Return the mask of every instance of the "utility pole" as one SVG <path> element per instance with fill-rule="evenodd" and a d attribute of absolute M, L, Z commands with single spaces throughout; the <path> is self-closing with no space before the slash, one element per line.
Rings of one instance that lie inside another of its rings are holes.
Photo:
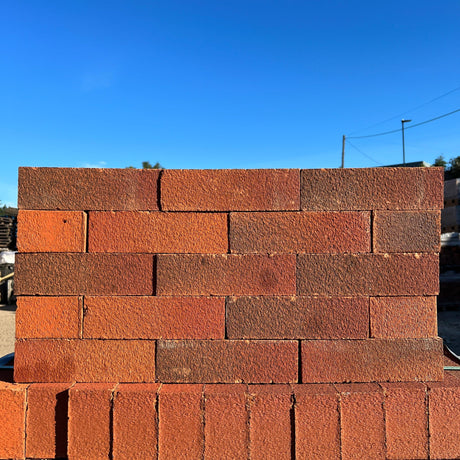
<path fill-rule="evenodd" d="M 345 150 L 345 143 L 346 137 L 347 136 L 343 135 L 342 142 L 342 161 L 341 168 L 344 168 Z"/>
<path fill-rule="evenodd" d="M 405 164 L 405 146 L 404 129 L 404 123 L 410 122 L 413 120 L 407 120 L 403 119 L 401 120 L 402 128 L 402 138 L 403 156 L 403 164 Z"/>

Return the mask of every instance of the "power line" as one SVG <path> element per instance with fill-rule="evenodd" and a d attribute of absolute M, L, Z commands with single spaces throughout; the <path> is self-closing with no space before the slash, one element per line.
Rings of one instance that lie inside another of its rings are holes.
<path fill-rule="evenodd" d="M 384 165 L 373 158 L 365 153 L 350 142 L 347 137 L 346 141 L 348 144 L 364 156 L 375 163 L 381 166 L 385 166 Z"/>

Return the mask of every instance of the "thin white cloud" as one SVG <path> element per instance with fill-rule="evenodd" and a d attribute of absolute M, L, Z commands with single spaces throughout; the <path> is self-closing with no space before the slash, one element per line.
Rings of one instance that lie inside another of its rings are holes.
<path fill-rule="evenodd" d="M 83 163 L 78 167 L 87 168 L 103 168 L 108 164 L 104 161 L 100 161 L 97 163 Z"/>

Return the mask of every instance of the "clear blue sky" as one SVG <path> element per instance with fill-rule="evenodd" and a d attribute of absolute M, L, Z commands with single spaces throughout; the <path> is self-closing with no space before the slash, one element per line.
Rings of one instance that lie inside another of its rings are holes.
<path fill-rule="evenodd" d="M 0 154 L 1 160 L 0 201 L 12 205 L 16 204 L 18 166 L 111 167 L 140 166 L 142 161 L 159 162 L 167 168 L 327 168 L 340 166 L 342 134 L 363 135 L 400 128 L 403 116 L 417 123 L 460 108 L 460 90 L 415 110 L 418 106 L 460 86 L 460 1 L 454 0 L 439 2 L 424 0 L 373 2 L 356 1 L 184 0 L 127 0 L 123 1 L 77 0 L 2 0 L 0 7 Z M 406 131 L 406 161 L 431 160 L 443 153 L 447 158 L 460 155 L 460 112 L 446 118 Z M 346 148 L 345 167 L 366 167 L 402 162 L 401 132 L 369 139 L 354 139 Z M 354 149 L 354 145 L 376 162 Z"/>

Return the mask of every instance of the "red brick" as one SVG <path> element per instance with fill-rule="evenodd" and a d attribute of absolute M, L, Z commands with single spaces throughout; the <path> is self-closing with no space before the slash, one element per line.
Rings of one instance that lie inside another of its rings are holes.
<path fill-rule="evenodd" d="M 387 459 L 428 459 L 428 428 L 426 394 L 426 386 L 420 383 L 412 382 L 414 383 L 392 383 L 382 384 L 385 396 L 385 401 L 384 406 L 385 412 Z"/>
<path fill-rule="evenodd" d="M 273 256 L 259 255 L 157 255 L 157 295 L 270 295 L 295 294 L 295 255 L 277 255 Z"/>
<path fill-rule="evenodd" d="M 118 339 L 225 339 L 225 298 L 211 297 L 147 297 L 133 296 L 109 297 L 85 297 L 84 338 Z"/>
<path fill-rule="evenodd" d="M 291 447 L 292 446 L 291 439 L 292 434 L 291 428 L 292 389 L 287 385 L 257 385 L 249 387 L 250 399 L 250 456 L 251 460 L 282 459 L 288 459 L 292 458 Z"/>
<path fill-rule="evenodd" d="M 111 415 L 113 391 L 116 384 L 109 384 L 94 383 L 90 384 L 77 384 L 69 390 L 68 452 L 69 460 L 73 460 L 90 459 L 95 460 L 109 459 L 111 454 L 110 450 L 111 446 Z"/>
<path fill-rule="evenodd" d="M 202 398 L 203 392 L 203 385 L 161 385 L 159 396 L 159 452 L 158 459 L 161 460 L 169 459 L 173 460 L 178 459 L 202 459 L 204 450 L 204 428 L 203 423 L 204 419 Z"/>
<path fill-rule="evenodd" d="M 16 258 L 16 274 L 15 287 L 17 295 L 81 295 L 85 294 L 94 295 L 151 295 L 153 291 L 153 256 L 138 254 L 18 254 Z"/>
<path fill-rule="evenodd" d="M 151 212 L 89 212 L 88 252 L 153 253 L 228 253 L 227 215 L 223 213 L 173 213 Z"/>
<path fill-rule="evenodd" d="M 49 384 L 33 384 L 29 386 L 27 398 L 27 423 L 26 454 L 27 458 L 63 458 L 67 457 L 68 412 L 68 391 L 71 384 L 59 384 L 51 383 Z"/>
<path fill-rule="evenodd" d="M 25 458 L 25 427 L 26 405 L 26 392 L 27 386 L 23 385 L 18 385 L 0 382 L 0 458 L 7 459 L 21 459 Z"/>
<path fill-rule="evenodd" d="M 157 449 L 158 427 L 156 406 L 157 402 L 157 392 L 159 388 L 160 384 L 122 384 L 117 387 L 114 400 L 113 417 L 113 460 L 133 460 L 137 459 L 142 460 L 149 458 L 157 458 L 158 448 Z"/>
<path fill-rule="evenodd" d="M 155 382 L 155 341 L 139 340 L 120 341 L 114 340 L 67 340 L 52 339 L 46 340 L 37 339 L 33 340 L 16 340 L 15 357 L 15 381 L 22 382 Z"/>
<path fill-rule="evenodd" d="M 247 388 L 245 385 L 233 384 L 219 385 L 217 384 L 205 385 L 205 449 L 204 458 L 210 460 L 218 459 L 223 460 L 227 459 L 229 460 L 248 459 L 249 450 L 248 413 L 246 407 L 246 398 Z"/>
<path fill-rule="evenodd" d="M 370 299 L 370 315 L 371 337 L 382 338 L 412 338 L 437 337 L 437 318 L 436 297 L 432 297 L 379 297 Z"/>
<path fill-rule="evenodd" d="M 440 252 L 440 240 L 441 220 L 440 211 L 411 212 L 375 211 L 373 221 L 373 252 Z"/>
<path fill-rule="evenodd" d="M 442 339 L 378 339 L 356 340 L 318 340 L 302 341 L 301 349 L 302 355 L 302 382 L 307 383 L 398 381 L 442 380 L 443 376 L 442 347 Z"/>
<path fill-rule="evenodd" d="M 83 306 L 82 297 L 17 297 L 16 326 L 16 338 L 78 338 L 80 333 L 80 326 Z"/>
<path fill-rule="evenodd" d="M 230 213 L 230 247 L 232 253 L 319 253 L 370 252 L 370 212 L 258 212 L 256 213 Z"/>
<path fill-rule="evenodd" d="M 164 382 L 183 383 L 282 383 L 297 382 L 297 366 L 298 344 L 294 341 L 268 341 L 202 340 L 197 341 L 158 341 L 157 346 L 157 354 L 156 369 L 158 381 Z"/>
<path fill-rule="evenodd" d="M 298 210 L 300 203 L 300 177 L 299 170 L 291 169 L 238 170 L 164 170 L 161 179 L 161 205 L 163 210 L 188 211 L 229 211 Z"/>
<path fill-rule="evenodd" d="M 20 209 L 55 210 L 158 210 L 158 188 L 159 170 L 119 169 L 105 169 L 89 168 L 85 169 L 73 168 L 19 168 L 18 205 Z"/>
<path fill-rule="evenodd" d="M 437 295 L 439 288 L 439 277 L 438 258 L 437 254 L 357 254 L 315 255 L 299 254 L 297 258 L 297 295 L 330 295 L 334 296 L 361 295 Z"/>
<path fill-rule="evenodd" d="M 232 297 L 227 299 L 227 337 L 233 339 L 241 338 L 248 339 L 300 339 L 367 338 L 369 334 L 369 299 L 362 297 L 347 298 L 315 297 L 287 297 L 263 296 L 261 297 Z M 348 320 L 352 317 L 353 321 Z"/>
<path fill-rule="evenodd" d="M 365 169 L 314 169 L 301 171 L 301 209 L 313 211 L 332 210 L 370 210 L 374 209 L 403 210 L 410 210 L 443 209 L 443 168 L 367 168 Z"/>
<path fill-rule="evenodd" d="M 21 252 L 85 252 L 86 240 L 86 215 L 84 212 L 62 211 L 38 211 L 20 210 L 18 214 L 18 250 Z"/>
<path fill-rule="evenodd" d="M 339 408 L 339 396 L 333 385 L 294 385 L 295 403 L 295 436 L 296 458 L 303 459 L 319 460 L 328 459 L 340 459 L 340 431 Z"/>
<path fill-rule="evenodd" d="M 383 393 L 377 384 L 353 384 L 349 385 L 338 385 L 338 389 L 341 393 L 340 398 L 341 433 L 342 449 L 342 459 L 346 460 L 351 459 L 370 460 L 385 459 L 385 433 L 383 403 Z"/>

